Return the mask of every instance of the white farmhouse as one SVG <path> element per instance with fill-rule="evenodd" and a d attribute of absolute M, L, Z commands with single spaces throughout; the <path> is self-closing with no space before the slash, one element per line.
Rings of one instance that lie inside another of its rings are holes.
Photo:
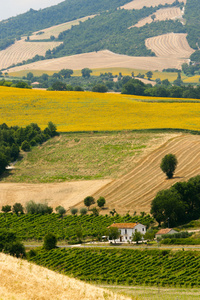
<path fill-rule="evenodd" d="M 125 242 L 132 241 L 132 235 L 137 231 L 141 233 L 143 236 L 146 232 L 146 226 L 139 223 L 115 223 L 110 226 L 111 227 L 118 228 L 119 232 L 120 230 L 120 235 L 119 239 L 114 240 L 117 242 Z"/>

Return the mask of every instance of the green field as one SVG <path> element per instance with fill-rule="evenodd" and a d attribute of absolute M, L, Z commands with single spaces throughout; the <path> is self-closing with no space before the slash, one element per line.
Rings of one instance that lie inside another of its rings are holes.
<path fill-rule="evenodd" d="M 140 156 L 154 145 L 162 143 L 165 133 L 141 132 L 121 131 L 123 132 L 92 133 L 66 133 L 52 139 L 38 147 L 33 147 L 31 152 L 23 153 L 20 160 L 15 164 L 15 169 L 11 171 L 9 170 L 2 179 L 2 182 L 57 182 L 71 180 L 97 179 L 110 177 L 115 178 L 125 173 L 132 168 Z"/>

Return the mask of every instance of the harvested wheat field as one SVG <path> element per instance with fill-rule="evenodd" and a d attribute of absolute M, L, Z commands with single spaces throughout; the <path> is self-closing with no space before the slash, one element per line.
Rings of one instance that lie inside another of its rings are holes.
<path fill-rule="evenodd" d="M 175 183 L 181 181 L 185 181 L 192 177 L 200 174 L 200 136 L 190 135 L 181 135 L 181 136 L 173 138 L 140 161 L 137 166 L 124 176 L 108 184 L 93 195 L 96 199 L 100 196 L 105 197 L 108 208 L 115 208 L 117 212 L 121 214 L 129 212 L 133 213 L 135 211 L 139 212 L 143 211 L 150 212 L 150 206 L 151 202 L 156 195 L 158 191 L 169 188 Z M 173 179 L 167 180 L 165 174 L 161 171 L 160 166 L 161 161 L 164 156 L 169 153 L 176 154 L 178 161 L 178 165 Z"/>
<path fill-rule="evenodd" d="M 170 4 L 174 3 L 174 0 L 152 0 L 154 1 L 146 0 L 135 0 L 128 3 L 120 7 L 122 8 L 130 10 L 135 9 L 142 9 L 144 6 L 149 7 L 153 6 L 153 7 L 157 6 L 161 4 L 161 5 Z M 177 1 L 182 2 L 186 3 L 187 0 L 179 0 Z"/>
<path fill-rule="evenodd" d="M 189 58 L 190 56 L 195 50 L 190 47 L 188 43 L 186 38 L 187 34 L 181 33 L 168 33 L 170 34 L 166 34 L 146 39 L 145 42 L 146 47 L 150 49 L 155 53 L 157 57 L 176 58 Z"/>
<path fill-rule="evenodd" d="M 54 48 L 60 45 L 62 43 L 60 42 L 27 42 L 26 43 L 24 39 L 21 40 L 16 42 L 5 50 L 0 51 L 0 69 L 6 68 L 12 65 L 12 64 L 16 64 L 32 58 L 36 55 L 45 55 L 46 51 L 50 49 L 52 50 Z"/>
<path fill-rule="evenodd" d="M 183 13 L 179 7 L 169 7 L 171 8 L 166 8 L 157 10 L 154 14 L 150 15 L 149 16 L 145 18 L 140 20 L 138 23 L 133 26 L 132 26 L 128 28 L 137 27 L 141 27 L 147 24 L 147 23 L 149 24 L 153 22 L 152 16 L 155 15 L 155 20 L 153 21 L 162 21 L 171 19 L 172 20 L 177 19 L 182 17 Z"/>
<path fill-rule="evenodd" d="M 121 68 L 128 68 L 150 70 L 156 70 L 161 71 L 165 68 L 181 68 L 181 65 L 189 60 L 175 57 L 136 57 L 118 54 L 116 54 L 108 50 L 102 50 L 102 51 L 80 54 L 58 58 L 45 60 L 40 61 L 25 65 L 12 68 L 8 70 L 9 73 L 22 71 L 23 70 L 27 71 L 32 70 L 36 70 L 59 71 L 63 68 L 68 68 L 74 70 L 80 70 L 87 67 L 91 69 L 104 68 L 112 68 L 116 67 Z"/>
<path fill-rule="evenodd" d="M 94 286 L 49 270 L 43 267 L 38 266 L 23 260 L 19 259 L 0 253 L 0 299 L 3 300 L 60 300 L 98 300 L 96 299 L 120 300 L 133 299 L 126 296 L 119 295 L 105 289 L 96 287 Z"/>
<path fill-rule="evenodd" d="M 12 205 L 17 202 L 20 202 L 24 207 L 27 201 L 33 200 L 39 203 L 46 203 L 55 209 L 56 207 L 60 205 L 65 207 L 65 209 L 69 209 L 81 201 L 87 196 L 94 193 L 102 187 L 109 183 L 112 180 L 106 179 L 108 180 L 94 180 L 69 182 L 57 183 L 29 184 L 25 183 L 1 183 L 0 196 L 0 202 L 1 206 L 6 204 Z"/>
<path fill-rule="evenodd" d="M 89 16 L 88 16 L 78 19 L 68 22 L 53 26 L 39 31 L 33 33 L 30 37 L 31 40 L 38 40 L 49 39 L 52 35 L 57 38 L 60 33 L 67 30 L 71 29 L 72 26 L 79 25 L 80 22 L 83 22 L 87 20 L 95 17 L 97 15 L 91 15 Z"/>

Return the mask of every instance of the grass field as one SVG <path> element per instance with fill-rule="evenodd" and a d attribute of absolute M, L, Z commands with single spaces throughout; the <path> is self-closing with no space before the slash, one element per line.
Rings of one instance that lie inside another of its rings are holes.
<path fill-rule="evenodd" d="M 53 92 L 33 90 L 24 90 L 12 88 L 1 87 L 0 92 L 1 110 L 0 123 L 7 123 L 8 126 L 14 125 L 25 126 L 32 122 L 37 123 L 43 130 L 47 123 L 51 121 L 56 124 L 59 132 L 84 131 L 104 131 L 142 129 L 161 128 L 176 128 L 196 130 L 200 130 L 199 119 L 199 100 L 192 101 L 187 99 L 158 98 L 116 94 L 104 94 L 88 92 Z"/>
<path fill-rule="evenodd" d="M 67 180 L 79 180 L 115 178 L 129 171 L 135 164 L 141 156 L 148 152 L 153 148 L 162 144 L 171 135 L 163 133 L 146 133 L 124 132 L 116 133 L 90 133 L 64 134 L 48 141 L 40 147 L 33 147 L 31 152 L 24 154 L 24 158 L 15 165 L 15 169 L 9 171 L 10 176 L 2 178 L 2 182 L 29 182 L 33 183 L 46 182 L 61 182 Z"/>

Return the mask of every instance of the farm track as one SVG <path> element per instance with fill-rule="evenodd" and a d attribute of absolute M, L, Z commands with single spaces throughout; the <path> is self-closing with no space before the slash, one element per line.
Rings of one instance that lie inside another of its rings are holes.
<path fill-rule="evenodd" d="M 153 21 L 162 21 L 171 19 L 172 20 L 177 19 L 182 17 L 182 12 L 179 7 L 171 7 L 169 8 L 165 8 L 157 10 L 155 13 L 145 18 L 140 20 L 138 23 L 133 26 L 132 26 L 128 28 L 137 27 L 141 27 L 147 24 L 147 23 L 149 24 L 153 22 L 152 18 L 150 17 L 153 15 L 155 15 L 155 20 Z"/>
<path fill-rule="evenodd" d="M 16 64 L 32 58 L 36 55 L 45 55 L 46 51 L 50 49 L 52 50 L 54 48 L 60 45 L 62 43 L 60 42 L 27 42 L 23 39 L 19 41 L 18 41 L 14 44 L 7 48 L 7 49 L 0 51 L 0 69 L 6 68 L 12 65 L 12 64 Z"/>
<path fill-rule="evenodd" d="M 168 33 L 170 34 L 166 34 L 146 39 L 145 44 L 147 48 L 152 50 L 156 55 L 158 57 L 163 57 L 170 58 L 168 57 L 179 58 L 189 58 L 191 54 L 195 51 L 189 45 L 186 38 L 187 34 L 181 33 Z"/>
<path fill-rule="evenodd" d="M 162 5 L 167 4 L 171 4 L 175 1 L 173 0 L 156 0 L 152 1 L 146 0 L 135 0 L 128 3 L 120 7 L 128 10 L 137 9 L 141 9 L 145 6 L 148 7 L 153 6 L 153 7 L 157 6 L 161 4 Z M 186 1 L 188 0 L 177 0 L 180 2 L 184 2 L 185 5 L 186 3 Z"/>
<path fill-rule="evenodd" d="M 102 188 L 96 193 L 93 195 L 96 199 L 100 196 L 105 197 L 108 208 L 111 209 L 115 208 L 118 213 L 125 213 L 130 210 L 132 212 L 136 211 L 138 212 L 143 211 L 150 212 L 150 206 L 151 202 L 156 195 L 158 191 L 169 188 L 175 183 L 181 181 L 185 181 L 194 176 L 200 174 L 200 155 L 199 151 L 200 143 L 200 136 L 183 135 L 173 139 L 154 151 L 149 155 L 138 163 L 138 165 L 130 172 L 124 176 L 110 183 L 106 186 Z M 176 155 L 178 160 L 178 166 L 175 173 L 175 177 L 169 181 L 161 170 L 160 165 L 162 159 L 167 153 L 172 153 Z"/>

